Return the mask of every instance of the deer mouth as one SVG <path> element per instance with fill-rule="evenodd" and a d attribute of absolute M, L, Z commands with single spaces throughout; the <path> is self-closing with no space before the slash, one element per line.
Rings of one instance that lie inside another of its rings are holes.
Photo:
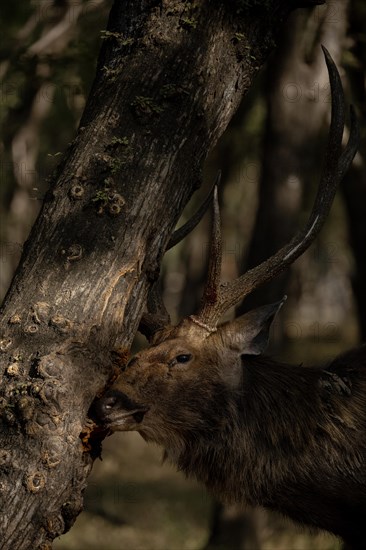
<path fill-rule="evenodd" d="M 114 412 L 104 418 L 104 424 L 109 427 L 113 429 L 131 429 L 131 427 L 142 423 L 144 416 L 147 411 L 143 409 L 137 409 L 133 411 L 118 412 Z"/>
<path fill-rule="evenodd" d="M 113 430 L 130 430 L 137 429 L 138 425 L 142 423 L 144 417 L 148 410 L 148 408 L 135 402 L 118 390 L 111 390 L 93 404 L 91 416 L 98 424 L 109 428 Z"/>

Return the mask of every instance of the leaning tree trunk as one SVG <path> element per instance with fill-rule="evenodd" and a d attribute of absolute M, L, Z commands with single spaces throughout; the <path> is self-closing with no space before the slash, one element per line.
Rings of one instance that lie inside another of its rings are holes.
<path fill-rule="evenodd" d="M 263 3 L 202 1 L 192 4 L 177 0 L 164 3 L 153 0 L 141 2 L 115 0 L 98 64 L 97 74 L 78 133 L 53 177 L 40 214 L 24 250 L 22 260 L 3 305 L 0 328 L 1 375 L 0 491 L 1 498 L 0 539 L 1 549 L 50 548 L 52 540 L 70 527 L 82 508 L 82 493 L 96 451 L 86 440 L 84 429 L 88 409 L 95 395 L 102 390 L 113 373 L 113 365 L 108 350 L 118 345 L 121 357 L 126 356 L 138 325 L 149 286 L 158 276 L 161 257 L 172 229 L 189 197 L 199 185 L 203 160 L 226 126 L 257 71 L 272 48 L 279 26 L 296 2 L 281 0 Z"/>

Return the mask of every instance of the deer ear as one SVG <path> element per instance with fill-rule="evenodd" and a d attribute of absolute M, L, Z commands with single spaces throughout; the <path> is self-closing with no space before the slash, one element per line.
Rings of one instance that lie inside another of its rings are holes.
<path fill-rule="evenodd" d="M 218 335 L 221 339 L 225 347 L 236 351 L 242 355 L 258 355 L 264 352 L 268 344 L 270 327 L 274 318 L 287 298 L 285 295 L 284 298 L 279 302 L 261 307 L 250 311 L 231 322 L 225 324 L 218 329 Z"/>

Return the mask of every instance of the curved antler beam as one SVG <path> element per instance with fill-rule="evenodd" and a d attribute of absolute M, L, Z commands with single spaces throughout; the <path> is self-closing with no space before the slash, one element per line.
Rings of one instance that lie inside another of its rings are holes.
<path fill-rule="evenodd" d="M 322 46 L 329 75 L 332 103 L 330 129 L 324 167 L 314 205 L 307 224 L 291 241 L 272 256 L 237 279 L 220 285 L 220 272 L 217 267 L 221 260 L 221 254 L 218 242 L 221 242 L 220 223 L 217 203 L 214 209 L 215 215 L 215 220 L 213 224 L 213 232 L 209 273 L 201 308 L 195 319 L 208 326 L 214 327 L 224 312 L 250 294 L 261 285 L 269 281 L 278 275 L 288 267 L 307 249 L 317 236 L 327 217 L 338 186 L 349 167 L 356 153 L 359 142 L 359 131 L 357 119 L 353 109 L 351 109 L 350 136 L 345 149 L 342 154 L 342 141 L 345 119 L 345 105 L 342 84 L 338 71 L 327 49 Z M 216 260 L 212 260 L 213 255 L 217 256 Z"/>

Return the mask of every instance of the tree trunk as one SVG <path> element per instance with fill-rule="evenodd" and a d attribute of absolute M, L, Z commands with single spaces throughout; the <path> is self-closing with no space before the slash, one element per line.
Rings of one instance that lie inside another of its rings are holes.
<path fill-rule="evenodd" d="M 5 294 L 20 258 L 22 246 L 39 211 L 40 203 L 38 198 L 41 190 L 36 187 L 40 176 L 38 172 L 41 129 L 52 108 L 57 90 L 55 82 L 58 67 L 57 58 L 61 57 L 78 28 L 79 17 L 87 12 L 100 11 L 101 3 L 95 1 L 86 6 L 81 0 L 74 0 L 61 3 L 57 0 L 52 0 L 46 9 L 34 8 L 38 13 L 33 12 L 22 28 L 18 30 L 12 49 L 8 54 L 8 58 L 0 63 L 0 75 L 4 89 L 12 90 L 14 74 L 20 66 L 25 79 L 16 109 L 5 109 L 7 115 L 1 124 L 3 131 L 2 142 L 2 174 L 5 181 L 0 183 L 8 190 L 7 199 L 8 205 L 3 217 L 4 230 L 3 251 L 2 266 L 0 282 L 0 300 Z M 38 20 L 39 35 L 28 48 L 24 46 Z"/>
<path fill-rule="evenodd" d="M 346 208 L 348 216 L 349 236 L 355 263 L 354 272 L 352 280 L 355 302 L 358 314 L 360 329 L 360 338 L 362 342 L 366 341 L 366 257 L 365 253 L 366 231 L 366 132 L 366 89 L 365 85 L 366 53 L 365 44 L 363 40 L 364 19 L 362 15 L 366 13 L 363 2 L 352 3 L 350 14 L 350 36 L 352 41 L 351 60 L 348 69 L 348 79 L 353 102 L 358 105 L 360 110 L 359 117 L 361 140 L 358 153 L 354 161 L 342 183 L 342 188 L 344 195 Z"/>
<path fill-rule="evenodd" d="M 315 10 L 308 18 L 305 12 L 293 14 L 287 31 L 282 35 L 279 47 L 269 63 L 267 74 L 267 102 L 268 112 L 263 154 L 258 213 L 245 267 L 250 268 L 268 258 L 293 236 L 299 223 L 303 195 L 310 196 L 320 175 L 319 168 L 322 164 L 323 149 L 320 142 L 326 125 L 325 121 L 330 109 L 328 75 L 320 45 L 324 44 L 330 51 L 335 62 L 339 65 L 347 26 L 347 2 L 337 0 Z M 260 290 L 260 304 L 278 300 L 284 292 L 290 274 L 288 270 L 271 283 Z M 258 291 L 250 296 L 238 310 L 240 313 L 258 305 Z"/>
<path fill-rule="evenodd" d="M 70 145 L 53 177 L 40 214 L 26 243 L 20 265 L 2 307 L 0 328 L 1 374 L 0 492 L 1 496 L 0 541 L 2 549 L 50 548 L 52 540 L 70 528 L 82 508 L 82 492 L 98 448 L 85 442 L 86 415 L 94 396 L 103 389 L 114 372 L 109 350 L 118 345 L 122 363 L 137 328 L 149 286 L 158 277 L 161 258 L 173 227 L 190 196 L 200 184 L 202 164 L 210 148 L 222 133 L 257 71 L 272 48 L 280 24 L 297 2 L 273 0 L 260 7 L 258 2 L 218 2 L 213 0 L 190 4 L 180 1 L 163 3 L 156 0 L 116 2 L 113 6 L 98 63 L 97 74 L 76 138 Z"/>
<path fill-rule="evenodd" d="M 342 183 L 342 187 L 348 216 L 349 236 L 355 263 L 354 272 L 352 278 L 352 283 L 359 323 L 359 334 L 361 343 L 366 341 L 366 290 L 365 286 L 366 274 L 366 259 L 365 254 L 366 232 L 365 218 L 366 216 L 366 168 L 365 164 L 366 152 L 365 145 L 360 150 L 356 159 L 349 172 Z"/>

